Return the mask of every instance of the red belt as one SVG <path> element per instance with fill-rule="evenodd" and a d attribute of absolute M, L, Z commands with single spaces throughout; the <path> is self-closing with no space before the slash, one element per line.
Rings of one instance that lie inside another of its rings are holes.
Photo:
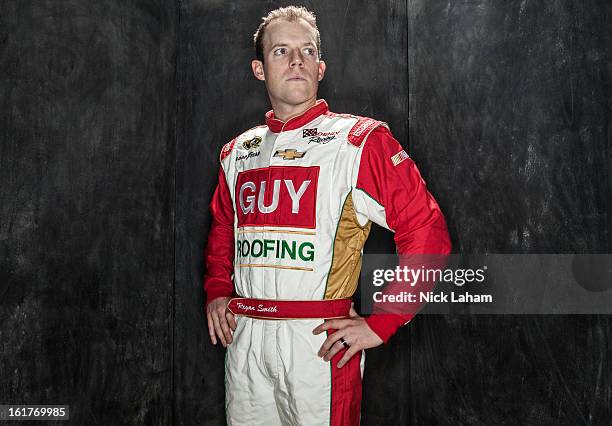
<path fill-rule="evenodd" d="M 228 309 L 235 315 L 239 315 L 262 319 L 322 319 L 343 318 L 348 317 L 352 299 L 304 300 L 279 300 L 244 298 L 232 298 L 228 304 Z"/>

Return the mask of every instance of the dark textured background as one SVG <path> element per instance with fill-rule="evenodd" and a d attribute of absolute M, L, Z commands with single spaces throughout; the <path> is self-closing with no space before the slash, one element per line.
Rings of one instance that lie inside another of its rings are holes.
<path fill-rule="evenodd" d="M 250 75 L 250 36 L 264 13 L 286 1 L 152 1 L 0 0 L 0 403 L 70 404 L 73 424 L 224 424 L 222 350 L 208 344 L 202 304 L 202 255 L 210 220 L 207 206 L 214 189 L 220 146 L 241 131 L 260 122 L 268 106 L 264 88 Z M 374 2 L 345 0 L 304 2 L 319 15 L 327 74 L 319 92 L 334 110 L 385 119 L 415 160 L 446 215 L 457 253 L 611 253 L 612 1 L 454 1 L 420 0 Z M 612 323 L 607 316 L 426 316 L 399 331 L 388 345 L 367 352 L 362 424 L 610 424 L 612 417 Z M 366 246 L 369 252 L 390 251 L 391 235 L 378 229 Z"/>

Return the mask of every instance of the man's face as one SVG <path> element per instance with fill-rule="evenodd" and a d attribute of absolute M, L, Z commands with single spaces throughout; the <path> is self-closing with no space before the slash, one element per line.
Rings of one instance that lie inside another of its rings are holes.
<path fill-rule="evenodd" d="M 254 60 L 252 64 L 254 74 L 259 79 L 265 81 L 273 108 L 288 111 L 307 103 L 315 103 L 319 81 L 323 78 L 326 64 L 318 59 L 319 53 L 316 46 L 316 32 L 307 22 L 301 19 L 291 22 L 281 19 L 276 19 L 269 24 L 265 31 L 263 45 L 264 63 Z"/>

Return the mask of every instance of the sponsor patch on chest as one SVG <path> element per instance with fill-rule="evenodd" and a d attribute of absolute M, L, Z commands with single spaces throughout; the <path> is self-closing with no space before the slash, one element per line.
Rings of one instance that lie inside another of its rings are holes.
<path fill-rule="evenodd" d="M 270 167 L 245 171 L 240 173 L 237 178 L 235 192 L 238 227 L 251 226 L 271 226 L 309 228 L 313 230 L 316 226 L 316 199 L 319 170 L 319 166 L 307 167 L 271 166 Z"/>
<path fill-rule="evenodd" d="M 325 144 L 335 139 L 340 133 L 340 131 L 329 131 L 327 132 L 319 131 L 318 128 L 311 128 L 307 129 L 303 129 L 303 138 L 308 138 L 308 144 L 312 143 Z"/>

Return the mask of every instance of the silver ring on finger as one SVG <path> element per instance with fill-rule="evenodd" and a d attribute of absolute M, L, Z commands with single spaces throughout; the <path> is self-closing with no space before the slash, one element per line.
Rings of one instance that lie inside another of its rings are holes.
<path fill-rule="evenodd" d="M 350 345 L 342 336 L 339 340 L 345 348 L 350 348 Z"/>

